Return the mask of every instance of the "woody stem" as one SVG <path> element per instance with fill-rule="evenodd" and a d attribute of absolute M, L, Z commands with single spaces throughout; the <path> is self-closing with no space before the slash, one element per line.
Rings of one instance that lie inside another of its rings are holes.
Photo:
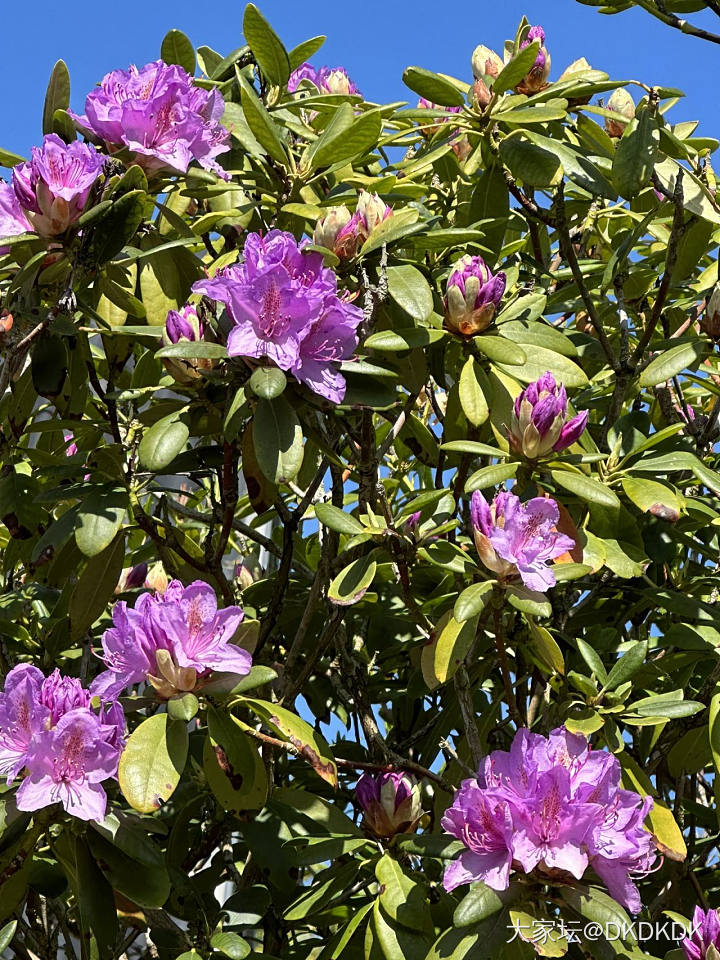
<path fill-rule="evenodd" d="M 519 712 L 513 688 L 511 683 L 509 666 L 504 644 L 502 625 L 502 608 L 495 605 L 493 609 L 495 641 L 498 654 L 500 669 L 503 680 L 509 712 L 517 727 L 523 726 L 522 718 Z"/>

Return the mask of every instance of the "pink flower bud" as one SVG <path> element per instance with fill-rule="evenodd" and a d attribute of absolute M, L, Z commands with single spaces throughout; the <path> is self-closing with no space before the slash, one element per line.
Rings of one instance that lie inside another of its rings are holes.
<path fill-rule="evenodd" d="M 505 273 L 500 272 L 493 276 L 481 256 L 464 255 L 456 264 L 447 282 L 445 304 L 445 324 L 447 329 L 454 333 L 464 336 L 472 336 L 485 330 L 492 322 L 505 290 L 506 280 Z"/>
<path fill-rule="evenodd" d="M 401 833 L 409 833 L 414 831 L 423 814 L 419 792 L 419 786 L 413 777 L 404 772 L 388 772 L 374 775 L 369 773 L 363 774 L 356 785 L 356 797 L 364 813 L 364 822 L 367 829 L 377 837 L 387 839 Z"/>

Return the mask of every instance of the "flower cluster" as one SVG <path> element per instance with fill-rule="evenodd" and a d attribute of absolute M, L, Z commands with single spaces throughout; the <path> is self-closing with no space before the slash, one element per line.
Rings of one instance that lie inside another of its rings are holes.
<path fill-rule="evenodd" d="M 42 237 L 55 237 L 65 232 L 81 215 L 92 187 L 102 171 L 106 158 L 93 147 L 78 141 L 67 144 L 55 134 L 45 135 L 41 146 L 32 148 L 30 161 L 19 164 L 12 169 L 12 185 L 0 183 L 0 236 L 8 237 L 18 235 L 33 229 Z"/>
<path fill-rule="evenodd" d="M 34 666 L 22 664 L 12 669 L 6 678 L 4 690 L 0 695 L 0 773 L 12 783 L 24 770 L 24 775 L 17 793 L 17 805 L 20 810 L 33 811 L 60 801 L 68 813 L 85 820 L 103 820 L 108 799 L 101 782 L 115 777 L 124 740 L 125 722 L 122 709 L 116 702 L 103 707 L 96 714 L 91 705 L 91 693 L 82 687 L 79 680 L 61 675 L 57 669 L 47 678 Z"/>
<path fill-rule="evenodd" d="M 572 549 L 575 544 L 573 540 L 557 531 L 556 526 L 559 521 L 559 510 L 556 502 L 548 498 L 538 497 L 523 503 L 513 493 L 499 492 L 491 505 L 479 491 L 474 491 L 471 501 L 471 516 L 475 545 L 482 563 L 502 581 L 510 581 L 519 577 L 528 589 L 543 592 L 555 585 L 555 577 L 548 563 Z"/>
<path fill-rule="evenodd" d="M 536 459 L 567 448 L 577 441 L 586 428 L 589 414 L 586 410 L 567 420 L 567 397 L 564 385 L 557 383 L 551 372 L 546 372 L 536 381 L 528 385 L 515 400 L 508 436 L 510 444 L 514 451 L 530 459 Z"/>
<path fill-rule="evenodd" d="M 88 94 L 85 104 L 85 115 L 74 118 L 80 129 L 102 139 L 111 153 L 125 148 L 131 151 L 133 161 L 148 171 L 187 171 L 193 159 L 203 167 L 227 178 L 214 157 L 230 149 L 228 132 L 220 122 L 224 109 L 223 97 L 217 89 L 205 90 L 195 85 L 191 76 L 181 67 L 158 60 L 139 68 L 133 65 L 126 71 L 114 70 L 103 78 L 98 88 Z"/>
<path fill-rule="evenodd" d="M 361 95 L 360 91 L 357 86 L 349 77 L 345 68 L 341 67 L 332 68 L 325 66 L 318 68 L 313 67 L 309 62 L 305 62 L 292 72 L 288 81 L 288 91 L 294 93 L 298 91 L 302 81 L 306 81 L 322 93 L 349 95 Z"/>
<path fill-rule="evenodd" d="M 455 265 L 447 281 L 445 303 L 445 325 L 451 332 L 465 336 L 470 336 L 480 333 L 488 327 L 492 321 L 505 291 L 506 277 L 504 271 L 493 275 L 481 256 L 464 255 Z"/>
<path fill-rule="evenodd" d="M 704 910 L 697 906 L 694 911 L 691 930 L 693 934 L 682 941 L 682 946 L 688 960 L 718 960 L 720 956 L 720 917 L 716 909 Z"/>
<path fill-rule="evenodd" d="M 326 216 L 317 222 L 313 237 L 314 243 L 332 250 L 339 258 L 351 258 L 359 252 L 374 228 L 393 215 L 393 210 L 377 195 L 361 190 L 359 194 L 356 210 L 353 214 L 344 206 L 331 208 Z"/>
<path fill-rule="evenodd" d="M 185 587 L 178 581 L 172 581 L 163 593 L 143 593 L 131 609 L 125 601 L 118 601 L 113 608 L 113 626 L 104 633 L 102 640 L 103 660 L 107 668 L 92 683 L 91 692 L 105 700 L 111 700 L 132 685 L 146 681 L 155 688 L 159 696 L 166 699 L 195 689 L 199 682 L 215 670 L 244 675 L 250 671 L 251 655 L 231 642 L 243 617 L 243 611 L 234 605 L 218 611 L 215 592 L 210 585 L 202 581 L 196 581 Z"/>
<path fill-rule="evenodd" d="M 336 274 L 324 266 L 321 253 L 304 252 L 290 233 L 272 230 L 265 236 L 253 233 L 246 239 L 243 263 L 221 271 L 213 278 L 195 283 L 192 289 L 224 304 L 233 327 L 228 336 L 228 354 L 232 356 L 268 361 L 289 372 L 316 393 L 334 402 L 342 402 L 347 384 L 337 368 L 338 362 L 349 358 L 357 344 L 356 330 L 362 319 L 362 311 L 338 295 Z"/>
<path fill-rule="evenodd" d="M 602 880 L 613 898 L 635 913 L 643 906 L 633 878 L 650 871 L 656 857 L 653 836 L 642 826 L 653 800 L 620 787 L 621 766 L 613 755 L 605 751 L 591 750 L 585 738 L 559 727 L 547 738 L 519 729 L 509 752 L 495 750 L 486 758 L 476 780 L 465 780 L 442 820 L 443 829 L 464 842 L 466 849 L 447 869 L 443 881 L 447 890 L 480 879 L 497 891 L 508 888 L 511 869 L 536 874 L 545 881 L 581 879 L 590 866 Z"/>
<path fill-rule="evenodd" d="M 388 772 L 374 775 L 369 773 L 362 774 L 356 786 L 356 797 L 363 811 L 365 827 L 377 837 L 388 839 L 399 833 L 413 832 L 423 814 L 419 792 L 419 786 L 413 777 L 404 772 Z"/>

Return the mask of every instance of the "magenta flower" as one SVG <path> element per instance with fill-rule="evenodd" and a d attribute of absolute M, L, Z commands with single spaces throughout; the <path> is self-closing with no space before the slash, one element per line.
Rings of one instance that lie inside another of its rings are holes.
<path fill-rule="evenodd" d="M 512 449 L 530 459 L 536 459 L 565 449 L 577 441 L 586 428 L 589 412 L 584 411 L 567 421 L 567 397 L 564 385 L 557 384 L 551 372 L 546 372 L 536 381 L 528 385 L 515 400 L 512 418 L 508 433 L 508 438 Z"/>
<path fill-rule="evenodd" d="M 359 779 L 355 789 L 358 802 L 363 811 L 365 825 L 375 835 L 381 838 L 389 838 L 399 833 L 410 833 L 416 826 L 423 813 L 420 800 L 418 784 L 412 776 L 403 772 L 389 772 L 376 774 L 365 773 Z"/>
<path fill-rule="evenodd" d="M 704 910 L 696 905 L 693 916 L 691 935 L 682 941 L 682 946 L 688 960 L 710 960 L 720 954 L 720 918 L 716 909 Z M 715 953 L 711 952 L 709 948 L 713 948 Z"/>
<path fill-rule="evenodd" d="M 497 574 L 499 580 L 506 581 L 519 577 L 528 589 L 543 592 L 556 584 L 552 570 L 546 564 L 573 548 L 575 541 L 557 531 L 556 526 L 559 520 L 559 510 L 553 499 L 535 498 L 523 503 L 512 493 L 502 492 L 497 494 L 492 504 L 488 503 L 479 491 L 474 491 L 471 501 L 471 518 L 474 530 L 474 541 L 481 561 L 488 569 Z"/>
<path fill-rule="evenodd" d="M 332 68 L 325 66 L 318 68 L 313 67 L 310 63 L 305 62 L 292 72 L 288 81 L 288 91 L 292 93 L 297 92 L 303 79 L 316 87 L 320 93 L 325 93 L 351 95 L 361 95 L 357 86 L 349 77 L 345 68 L 341 67 Z"/>
<path fill-rule="evenodd" d="M 273 230 L 264 237 L 254 233 L 246 239 L 244 263 L 219 272 L 214 278 L 197 282 L 192 289 L 224 304 L 234 326 L 228 337 L 228 355 L 267 361 L 290 373 L 317 393 L 337 403 L 342 401 L 345 393 L 345 380 L 338 371 L 337 363 L 350 357 L 357 343 L 356 330 L 362 319 L 362 311 L 338 295 L 336 274 L 324 267 L 320 253 L 305 253 L 291 234 Z"/>
<path fill-rule="evenodd" d="M 90 691 L 104 700 L 110 700 L 132 685 L 148 681 L 165 700 L 196 688 L 198 681 L 216 670 L 243 675 L 250 671 L 251 655 L 231 642 L 243 617 L 243 611 L 234 605 L 218 611 L 215 591 L 204 581 L 196 581 L 186 587 L 176 580 L 170 583 L 163 594 L 146 593 L 140 596 L 132 609 L 124 601 L 118 601 L 113 608 L 113 626 L 104 633 L 102 640 L 104 662 L 108 668 L 93 681 Z"/>
<path fill-rule="evenodd" d="M 455 265 L 447 281 L 445 303 L 445 318 L 446 326 L 451 332 L 469 336 L 479 333 L 486 329 L 492 321 L 505 291 L 506 277 L 504 271 L 493 275 L 481 256 L 464 255 Z"/>
<path fill-rule="evenodd" d="M 33 811 L 60 801 L 67 812 L 85 820 L 102 820 L 105 814 L 107 798 L 101 782 L 116 776 L 119 757 L 124 745 L 125 717 L 118 703 L 107 704 L 97 715 L 92 709 L 90 692 L 83 688 L 79 680 L 61 675 L 57 669 L 47 678 L 34 666 L 22 664 L 10 670 L 0 697 L 0 774 L 7 775 L 9 784 L 24 770 L 25 774 L 17 794 L 18 809 Z"/>
<path fill-rule="evenodd" d="M 550 73 L 551 63 L 550 55 L 545 46 L 545 30 L 540 26 L 532 26 L 529 31 L 526 38 L 520 45 L 520 50 L 524 49 L 536 40 L 540 40 L 540 47 L 535 61 L 531 69 L 515 89 L 519 93 L 531 94 L 539 92 L 545 87 Z"/>
<path fill-rule="evenodd" d="M 653 801 L 620 787 L 621 768 L 616 758 L 605 751 L 591 751 L 585 738 L 559 727 L 547 738 L 519 729 L 509 752 L 495 751 L 486 758 L 476 780 L 464 780 L 442 822 L 443 829 L 463 842 L 466 848 L 446 870 L 443 883 L 447 890 L 479 879 L 496 890 L 508 889 L 511 870 L 534 874 L 546 882 L 582 879 L 589 867 L 596 871 L 613 897 L 633 912 L 642 909 L 638 891 L 632 878 L 651 870 L 655 857 L 653 836 L 642 825 Z"/>
<path fill-rule="evenodd" d="M 93 147 L 78 141 L 67 144 L 56 134 L 45 135 L 41 147 L 32 147 L 31 160 L 18 165 L 12 169 L 12 186 L 19 204 L 36 231 L 42 236 L 49 237 L 64 233 L 81 215 L 91 188 L 102 171 L 106 158 Z"/>
<path fill-rule="evenodd" d="M 33 230 L 33 228 L 22 209 L 11 185 L 0 180 L 0 237 L 13 237 Z M 0 246 L 0 255 L 6 253 L 11 248 Z"/>
<path fill-rule="evenodd" d="M 81 129 L 85 128 L 105 142 L 112 153 L 125 147 L 133 154 L 133 161 L 149 172 L 160 171 L 186 172 L 192 160 L 228 180 L 228 176 L 213 158 L 230 149 L 229 134 L 220 122 L 224 109 L 223 97 L 217 89 L 207 91 L 195 85 L 191 76 L 179 65 L 168 65 L 159 60 L 141 67 L 131 66 L 127 71 L 115 70 L 105 76 L 97 89 L 88 94 L 85 105 L 86 115 L 75 118 Z"/>

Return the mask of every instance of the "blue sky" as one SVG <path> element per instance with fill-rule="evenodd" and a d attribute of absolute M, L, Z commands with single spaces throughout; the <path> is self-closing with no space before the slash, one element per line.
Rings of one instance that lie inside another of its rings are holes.
<path fill-rule="evenodd" d="M 318 64 L 345 65 L 368 99 L 387 102 L 409 97 L 401 78 L 404 67 L 413 64 L 469 79 L 471 50 L 480 42 L 500 50 L 504 39 L 512 35 L 522 14 L 546 27 L 553 63 L 553 77 L 557 77 L 568 63 L 581 56 L 615 77 L 680 87 L 688 97 L 672 114 L 678 120 L 699 119 L 706 135 L 720 135 L 717 113 L 717 71 L 720 49 L 666 27 L 636 9 L 610 18 L 572 0 L 554 0 L 540 5 L 536 0 L 484 0 L 448 7 L 433 0 L 400 3 L 392 0 L 366 0 L 362 3 L 279 0 L 258 0 L 258 5 L 289 47 L 319 33 L 329 38 L 315 60 Z M 14 4 L 0 59 L 0 87 L 6 91 L 0 114 L 0 146 L 24 156 L 41 135 L 41 111 L 47 79 L 55 59 L 63 58 L 70 68 L 73 107 L 81 112 L 86 92 L 109 70 L 157 58 L 164 33 L 173 26 L 186 32 L 196 46 L 207 44 L 225 54 L 240 44 L 243 2 L 176 0 L 172 3 L 125 0 L 120 4 L 99 5 L 95 0 L 74 0 L 71 5 L 38 0 L 34 3 Z M 704 25 L 720 30 L 720 21 L 706 13 Z"/>

